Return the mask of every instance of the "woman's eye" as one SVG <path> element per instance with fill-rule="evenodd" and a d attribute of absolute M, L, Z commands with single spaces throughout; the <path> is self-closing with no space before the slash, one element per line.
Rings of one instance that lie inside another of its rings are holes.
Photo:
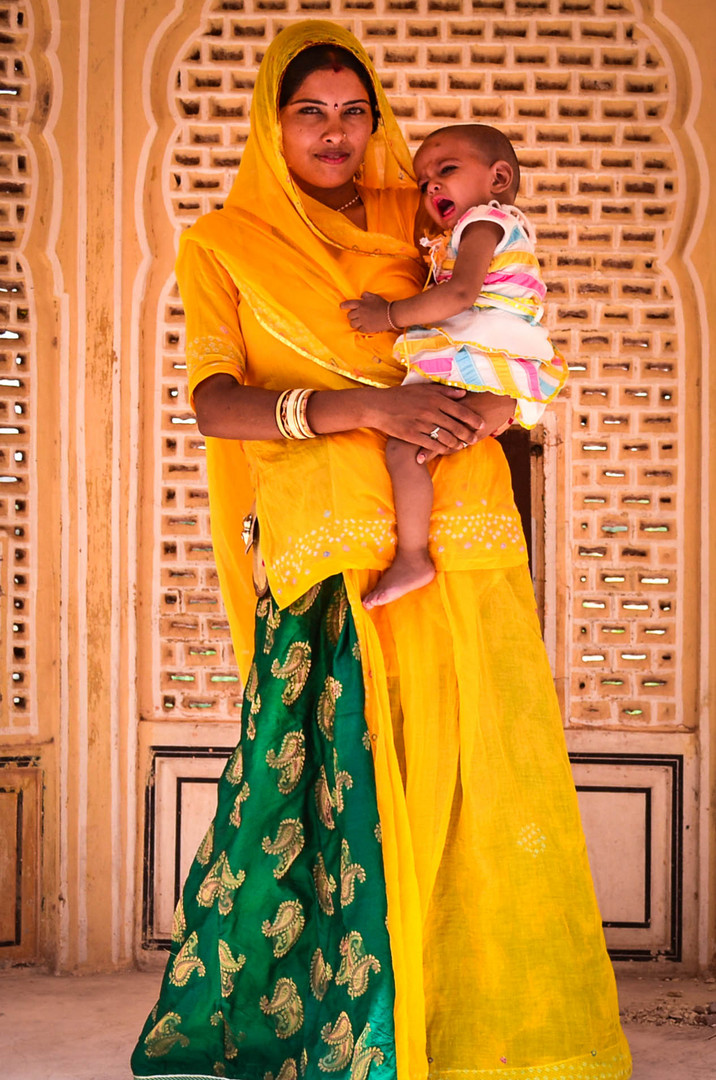
<path fill-rule="evenodd" d="M 367 111 L 365 107 L 361 106 L 351 106 L 346 111 L 346 115 L 353 116 L 359 116 L 361 117 L 367 115 Z"/>

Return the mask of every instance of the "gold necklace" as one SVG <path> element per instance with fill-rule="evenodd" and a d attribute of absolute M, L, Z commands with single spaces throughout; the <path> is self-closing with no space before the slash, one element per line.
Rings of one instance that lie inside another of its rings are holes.
<path fill-rule="evenodd" d="M 356 195 L 349 201 L 340 207 L 336 208 L 336 212 L 342 212 L 359 202 L 361 198 L 360 193 L 356 193 Z"/>

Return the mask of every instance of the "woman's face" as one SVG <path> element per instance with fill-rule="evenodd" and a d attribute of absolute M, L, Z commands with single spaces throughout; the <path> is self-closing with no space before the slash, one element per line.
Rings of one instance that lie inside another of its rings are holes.
<path fill-rule="evenodd" d="M 360 166 L 372 131 L 372 116 L 368 94 L 356 73 L 347 68 L 318 70 L 309 74 L 279 113 L 282 131 L 284 158 L 295 181 L 303 190 L 317 198 L 334 189 L 352 189 L 354 175 Z"/>

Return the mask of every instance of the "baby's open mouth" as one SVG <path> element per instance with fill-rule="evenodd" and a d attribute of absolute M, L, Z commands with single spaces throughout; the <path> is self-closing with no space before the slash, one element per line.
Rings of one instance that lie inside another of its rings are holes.
<path fill-rule="evenodd" d="M 455 208 L 455 205 L 453 201 L 441 196 L 438 196 L 433 199 L 433 203 L 439 215 L 443 218 L 445 218 L 450 215 Z"/>

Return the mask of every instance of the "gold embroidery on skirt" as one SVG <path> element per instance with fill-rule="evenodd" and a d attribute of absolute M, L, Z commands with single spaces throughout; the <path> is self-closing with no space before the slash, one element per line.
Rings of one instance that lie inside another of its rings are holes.
<path fill-rule="evenodd" d="M 320 768 L 314 791 L 317 810 L 320 820 L 327 829 L 332 830 L 335 828 L 335 822 L 333 816 L 333 799 L 328 782 L 326 774 L 325 768 L 322 764 Z"/>
<path fill-rule="evenodd" d="M 243 778 L 243 750 L 240 744 L 232 756 L 225 772 L 225 779 L 233 785 L 238 785 Z"/>
<path fill-rule="evenodd" d="M 351 931 L 341 940 L 340 949 L 343 958 L 335 980 L 337 985 L 345 985 L 350 998 L 360 997 L 367 990 L 370 971 L 379 973 L 382 968 L 377 958 L 366 952 L 361 934 L 357 931 Z"/>
<path fill-rule="evenodd" d="M 275 1080 L 296 1080 L 298 1074 L 295 1059 L 289 1057 L 282 1065 Z M 274 1080 L 273 1074 L 267 1071 L 264 1075 L 264 1080 Z"/>
<path fill-rule="evenodd" d="M 345 1012 L 341 1012 L 334 1025 L 327 1023 L 321 1030 L 321 1038 L 330 1048 L 329 1052 L 320 1059 L 318 1063 L 319 1069 L 325 1072 L 332 1072 L 344 1070 L 351 1062 L 354 1046 L 354 1037 L 349 1017 Z"/>
<path fill-rule="evenodd" d="M 195 930 L 190 936 L 176 955 L 168 980 L 175 986 L 182 987 L 186 985 L 195 970 L 199 977 L 204 977 L 206 973 L 205 965 L 197 955 L 198 939 L 198 934 Z"/>
<path fill-rule="evenodd" d="M 311 668 L 311 648 L 307 642 L 295 642 L 290 645 L 286 661 L 280 665 L 278 658 L 274 659 L 271 668 L 272 675 L 276 678 L 286 680 L 286 685 L 282 694 L 282 700 L 285 705 L 291 705 L 297 700 L 304 688 Z"/>
<path fill-rule="evenodd" d="M 214 824 L 212 823 L 207 831 L 197 852 L 196 857 L 197 861 L 202 865 L 208 865 L 213 851 L 214 835 Z"/>
<path fill-rule="evenodd" d="M 237 1056 L 239 1048 L 235 1037 L 222 1010 L 220 1010 L 211 1015 L 210 1020 L 213 1026 L 223 1025 L 224 1053 L 226 1059 L 231 1060 Z"/>
<path fill-rule="evenodd" d="M 243 883 L 245 879 L 245 872 L 240 870 L 235 876 L 232 871 L 226 853 L 222 852 L 200 885 L 197 895 L 197 903 L 204 907 L 211 907 L 218 899 L 218 910 L 222 915 L 226 915 L 232 910 L 235 892 Z"/>
<path fill-rule="evenodd" d="M 285 734 L 278 755 L 272 748 L 267 752 L 266 759 L 267 764 L 272 768 L 281 770 L 281 774 L 278 779 L 278 789 L 283 795 L 288 795 L 295 789 L 299 782 L 305 762 L 306 753 L 305 748 L 305 737 L 303 731 L 293 731 Z"/>
<path fill-rule="evenodd" d="M 295 983 L 290 978 L 279 978 L 270 1001 L 266 995 L 262 996 L 259 1003 L 262 1011 L 266 1014 L 275 1018 L 277 1037 L 283 1039 L 288 1038 L 301 1028 L 304 1016 L 303 1005 Z"/>
<path fill-rule="evenodd" d="M 234 801 L 234 805 L 229 818 L 230 823 L 238 828 L 241 824 L 241 809 L 242 803 L 246 801 L 250 794 L 250 789 L 248 783 L 244 782 Z"/>
<path fill-rule="evenodd" d="M 341 846 L 340 872 L 341 882 L 340 898 L 342 908 L 349 905 L 354 901 L 356 879 L 363 884 L 366 880 L 366 871 L 360 864 L 351 862 L 351 854 L 347 840 L 343 838 Z"/>
<path fill-rule="evenodd" d="M 378 1047 L 368 1046 L 367 1041 L 372 1031 L 368 1022 L 356 1041 L 350 1075 L 350 1080 L 366 1080 L 370 1067 L 373 1062 L 378 1066 L 384 1063 L 384 1054 Z"/>
<path fill-rule="evenodd" d="M 270 604 L 270 609 L 266 621 L 266 633 L 263 648 L 264 654 L 268 655 L 271 651 L 274 645 L 275 635 L 275 631 L 280 627 L 281 619 L 281 613 L 279 608 L 274 608 Z"/>
<path fill-rule="evenodd" d="M 262 925 L 262 931 L 265 936 L 273 939 L 272 944 L 274 956 L 278 958 L 286 955 L 298 939 L 305 925 L 305 918 L 302 906 L 298 900 L 287 900 L 280 904 L 272 924 L 267 918 Z"/>
<path fill-rule="evenodd" d="M 229 944 L 224 940 L 219 938 L 218 945 L 218 954 L 222 997 L 228 997 L 232 994 L 234 986 L 234 977 L 242 968 L 246 961 L 245 955 L 239 954 L 234 959 Z"/>
<path fill-rule="evenodd" d="M 169 1012 L 159 1020 L 144 1039 L 147 1056 L 153 1058 L 163 1056 L 170 1052 L 176 1044 L 185 1047 L 189 1045 L 189 1039 L 178 1030 L 181 1020 L 180 1014 Z"/>
<path fill-rule="evenodd" d="M 334 911 L 334 907 L 332 895 L 336 890 L 336 883 L 334 878 L 327 871 L 322 853 L 319 853 L 313 871 L 313 875 L 318 901 L 321 908 L 326 915 L 333 915 Z"/>
<path fill-rule="evenodd" d="M 175 909 L 173 917 L 171 937 L 173 942 L 178 943 L 183 942 L 187 927 L 183 904 L 183 898 L 180 898 Z"/>
<path fill-rule="evenodd" d="M 333 971 L 330 965 L 325 960 L 321 949 L 319 947 L 314 953 L 311 961 L 310 972 L 310 979 L 312 994 L 320 1001 L 322 1001 L 327 991 L 330 982 L 333 976 Z"/>
<path fill-rule="evenodd" d="M 333 742 L 336 705 L 337 699 L 341 696 L 342 687 L 339 681 L 329 675 L 326 679 L 325 686 L 319 698 L 317 712 L 317 717 L 319 728 L 328 740 Z"/>
<path fill-rule="evenodd" d="M 351 776 L 347 771 L 339 769 L 338 756 L 337 752 L 334 748 L 333 758 L 334 764 L 335 786 L 332 795 L 334 808 L 340 813 L 344 810 L 343 791 L 344 787 L 349 790 L 353 787 L 353 780 Z"/>
<path fill-rule="evenodd" d="M 268 836 L 262 839 L 262 849 L 265 853 L 279 856 L 279 861 L 273 872 L 277 880 L 283 876 L 300 853 L 304 845 L 304 837 L 303 824 L 299 818 L 288 818 L 281 821 L 277 829 L 276 839 L 272 841 Z"/>
<path fill-rule="evenodd" d="M 339 589 L 341 590 L 336 591 L 331 599 L 326 615 L 326 625 L 329 639 L 332 645 L 336 645 L 343 629 L 348 611 L 348 599 L 344 588 Z"/>
<path fill-rule="evenodd" d="M 322 583 L 320 582 L 313 586 L 304 594 L 291 604 L 288 608 L 289 613 L 293 615 L 303 615 L 309 611 L 321 591 Z"/>

